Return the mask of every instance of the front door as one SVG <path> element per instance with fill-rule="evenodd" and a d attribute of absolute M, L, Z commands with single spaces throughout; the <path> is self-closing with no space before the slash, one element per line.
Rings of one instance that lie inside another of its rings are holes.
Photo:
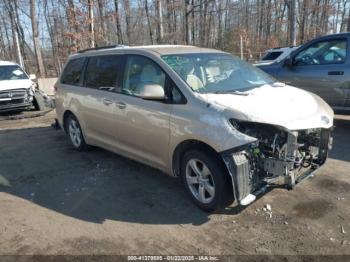
<path fill-rule="evenodd" d="M 127 58 L 124 71 L 124 77 L 122 90 L 116 101 L 117 112 L 116 117 L 116 123 L 118 131 L 118 147 L 128 155 L 144 162 L 149 163 L 160 168 L 165 168 L 168 163 L 168 151 L 170 135 L 170 116 L 172 105 L 163 101 L 144 100 L 137 95 L 140 87 L 145 84 L 156 84 L 161 85 L 165 90 L 166 82 L 166 75 L 162 69 L 153 61 L 146 57 L 138 55 L 128 55 Z"/>

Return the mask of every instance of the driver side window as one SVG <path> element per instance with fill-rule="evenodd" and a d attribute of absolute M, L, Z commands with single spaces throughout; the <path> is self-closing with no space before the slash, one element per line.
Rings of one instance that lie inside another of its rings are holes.
<path fill-rule="evenodd" d="M 165 74 L 159 66 L 154 62 L 148 58 L 142 56 L 134 55 L 128 55 L 127 61 L 125 69 L 122 93 L 135 96 L 138 96 L 143 85 L 154 84 L 160 85 L 164 90 L 165 84 Z"/>
<path fill-rule="evenodd" d="M 294 65 L 314 65 L 337 64 L 346 62 L 347 46 L 347 41 L 342 39 L 343 40 L 334 40 L 318 42 L 313 44 L 296 55 L 294 59 Z"/>

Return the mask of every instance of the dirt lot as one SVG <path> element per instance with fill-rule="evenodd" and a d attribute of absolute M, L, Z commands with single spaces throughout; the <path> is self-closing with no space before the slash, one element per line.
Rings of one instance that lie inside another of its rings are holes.
<path fill-rule="evenodd" d="M 219 214 L 206 214 L 193 205 L 176 179 L 167 176 L 151 168 L 100 149 L 94 149 L 88 152 L 80 153 L 72 149 L 67 138 L 62 131 L 57 131 L 50 127 L 54 117 L 54 111 L 44 116 L 28 119 L 0 121 L 0 254 L 194 254 L 350 254 L 350 117 L 337 117 L 334 138 L 334 148 L 326 165 L 317 172 L 317 176 L 298 185 L 294 191 L 275 189 L 245 209 L 230 208 Z M 270 204 L 272 208 L 272 215 L 263 210 L 264 204 Z"/>

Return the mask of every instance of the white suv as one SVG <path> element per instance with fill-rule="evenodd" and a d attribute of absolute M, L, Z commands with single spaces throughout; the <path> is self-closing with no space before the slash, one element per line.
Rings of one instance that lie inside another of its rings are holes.
<path fill-rule="evenodd" d="M 34 98 L 35 86 L 37 85 L 32 81 L 36 78 L 35 75 L 27 75 L 24 71 L 18 64 L 11 62 L 4 61 L 0 61 L 0 112 L 16 110 L 24 110 L 32 107 Z"/>

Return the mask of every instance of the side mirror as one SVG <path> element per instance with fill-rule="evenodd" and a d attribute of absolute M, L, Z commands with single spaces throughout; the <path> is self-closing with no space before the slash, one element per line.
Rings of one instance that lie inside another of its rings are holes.
<path fill-rule="evenodd" d="M 284 60 L 283 65 L 287 67 L 293 67 L 294 66 L 293 62 L 293 58 L 290 56 L 289 56 Z"/>
<path fill-rule="evenodd" d="M 158 84 L 142 84 L 139 89 L 138 96 L 144 99 L 149 100 L 163 100 L 165 99 L 165 95 L 164 90 L 162 86 Z"/>
<path fill-rule="evenodd" d="M 35 81 L 37 80 L 37 78 L 35 74 L 30 74 L 29 77 L 30 80 Z"/>

